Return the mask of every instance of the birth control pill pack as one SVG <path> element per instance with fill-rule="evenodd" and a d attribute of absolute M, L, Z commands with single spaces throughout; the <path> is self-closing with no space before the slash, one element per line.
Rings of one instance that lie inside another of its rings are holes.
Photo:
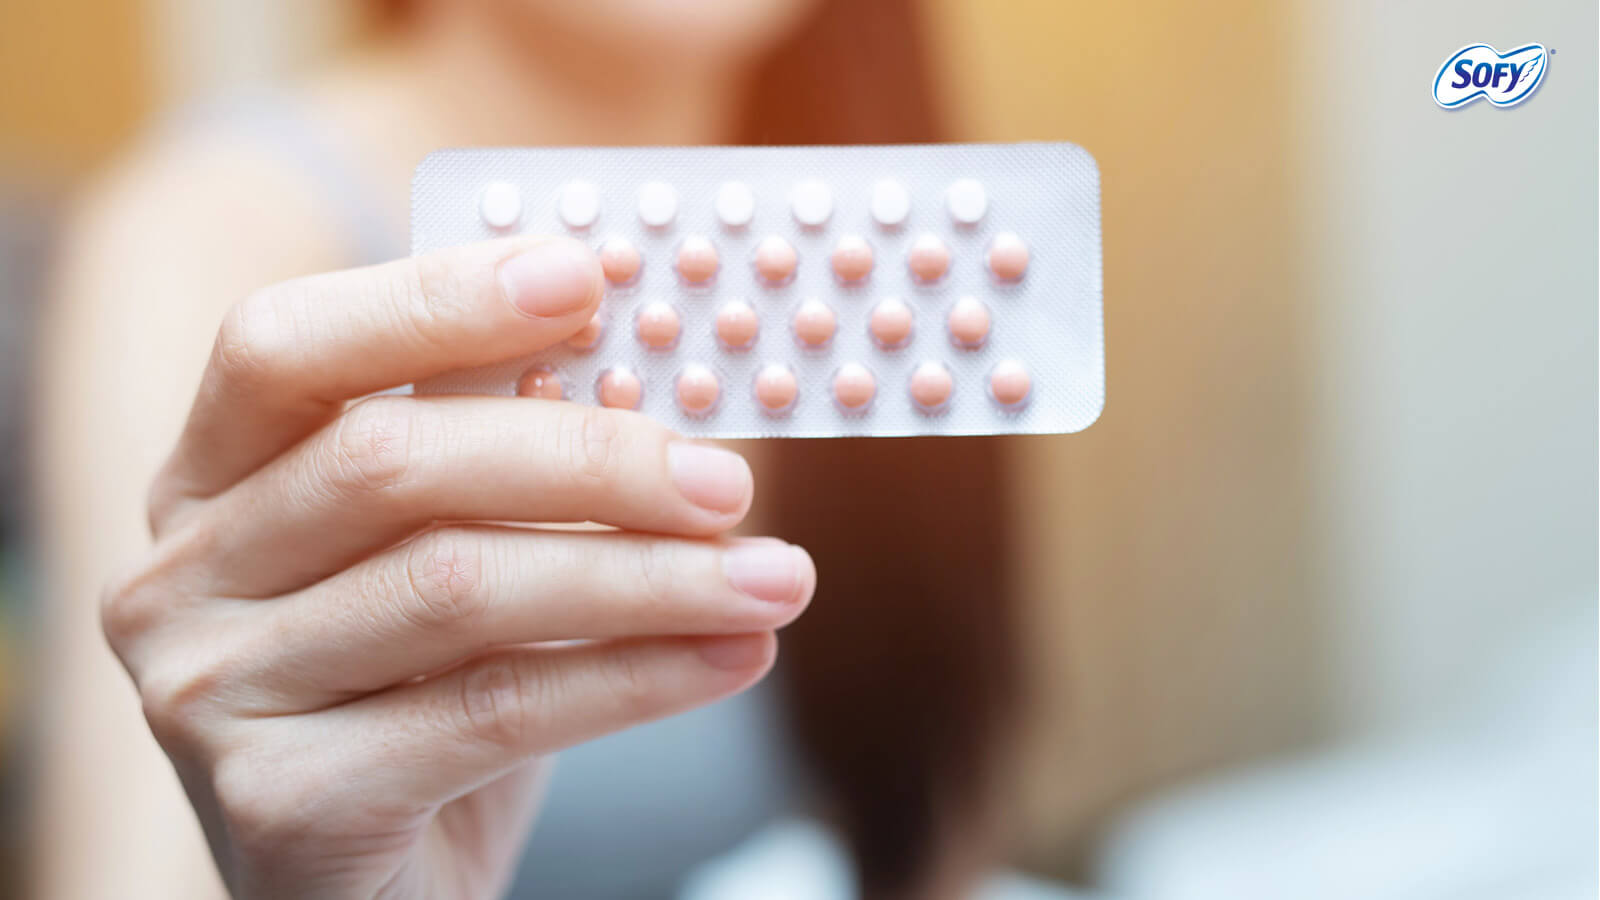
<path fill-rule="evenodd" d="M 568 234 L 595 248 L 605 273 L 605 294 L 594 320 L 570 340 L 523 359 L 443 375 L 416 386 L 417 393 L 521 394 L 641 410 L 687 435 L 709 438 L 952 435 L 1076 432 L 1093 423 L 1105 402 L 1099 169 L 1088 152 L 1069 143 L 778 147 L 492 148 L 439 151 L 419 165 L 412 188 L 412 247 L 414 254 L 512 234 Z"/>

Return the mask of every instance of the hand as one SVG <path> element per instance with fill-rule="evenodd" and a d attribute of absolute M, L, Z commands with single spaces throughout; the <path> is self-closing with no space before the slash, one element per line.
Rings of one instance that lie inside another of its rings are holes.
<path fill-rule="evenodd" d="M 590 738 L 706 703 L 750 686 L 771 667 L 775 629 L 797 617 L 811 596 L 816 574 L 805 551 L 774 539 L 721 539 L 747 512 L 754 488 L 749 467 L 733 452 L 690 443 L 638 414 L 529 398 L 363 396 L 390 386 L 526 354 L 572 335 L 591 317 L 602 289 L 598 262 L 584 246 L 567 239 L 511 239 L 385 265 L 289 282 L 251 295 L 225 318 L 186 429 L 151 491 L 152 552 L 135 573 L 106 590 L 102 618 L 110 642 L 138 685 L 150 727 L 178 770 L 227 885 L 237 897 L 488 897 L 504 890 L 537 801 L 537 757 Z M 542 530 L 522 523 L 586 521 L 616 526 L 608 531 Z"/>

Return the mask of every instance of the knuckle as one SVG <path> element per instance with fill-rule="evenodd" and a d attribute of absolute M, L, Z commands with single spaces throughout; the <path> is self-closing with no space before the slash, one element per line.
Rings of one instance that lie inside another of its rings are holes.
<path fill-rule="evenodd" d="M 335 491 L 343 495 L 358 495 L 382 492 L 403 482 L 411 464 L 413 426 L 411 408 L 402 398 L 378 397 L 358 403 L 342 416 L 333 429 L 327 477 Z"/>
<path fill-rule="evenodd" d="M 139 694 L 144 715 L 152 733 L 163 746 L 189 741 L 203 733 L 219 700 L 225 692 L 229 677 L 219 657 L 206 661 L 188 659 L 154 668 L 139 678 Z"/>
<path fill-rule="evenodd" d="M 280 382 L 294 367 L 299 344 L 282 308 L 282 286 L 258 289 L 229 310 L 220 326 L 213 351 L 214 365 L 229 390 L 244 393 L 256 392 Z"/>
<path fill-rule="evenodd" d="M 458 318 L 466 312 L 461 308 L 468 294 L 461 282 L 459 270 L 439 256 L 419 256 L 403 266 L 391 283 L 390 288 L 396 295 L 396 305 L 410 312 L 405 317 L 408 326 L 417 338 L 427 344 L 437 344 L 441 331 L 437 325 L 453 318 Z"/>
<path fill-rule="evenodd" d="M 633 563 L 636 568 L 643 599 L 651 604 L 669 601 L 675 594 L 679 579 L 680 559 L 677 546 L 663 541 L 649 541 L 632 548 Z"/>
<path fill-rule="evenodd" d="M 318 840 L 311 827 L 323 818 L 314 813 L 320 792 L 312 792 L 302 780 L 294 776 L 295 766 L 276 764 L 263 753 L 238 752 L 225 755 L 211 767 L 210 787 L 220 816 L 226 824 L 229 840 L 236 852 L 247 858 L 282 859 L 305 846 L 306 842 Z"/>
<path fill-rule="evenodd" d="M 147 570 L 142 569 L 119 576 L 105 586 L 100 597 L 100 620 L 103 632 L 110 646 L 120 655 L 153 625 L 161 605 L 152 595 Z"/>
<path fill-rule="evenodd" d="M 460 720 L 473 739 L 517 750 L 531 747 L 537 739 L 540 680 L 510 655 L 486 658 L 474 664 L 462 679 L 458 701 Z"/>
<path fill-rule="evenodd" d="M 567 461 L 574 480 L 586 487 L 605 486 L 614 482 L 620 474 L 624 440 L 620 418 L 608 410 L 596 407 L 576 406 L 562 411 L 563 420 L 558 432 L 566 445 L 564 456 Z"/>
<path fill-rule="evenodd" d="M 490 597 L 485 587 L 486 569 L 484 547 L 469 531 L 462 529 L 440 529 L 422 536 L 411 542 L 405 554 L 404 566 L 409 603 L 402 605 L 403 615 L 425 630 L 460 627 L 479 621 L 488 613 Z"/>
<path fill-rule="evenodd" d="M 175 530 L 159 541 L 137 565 L 114 577 L 105 584 L 100 595 L 99 613 L 101 628 L 109 644 L 119 655 L 124 656 L 150 632 L 163 622 L 180 599 L 183 570 L 205 559 L 214 546 L 215 534 L 209 529 L 196 523 Z"/>
<path fill-rule="evenodd" d="M 624 648 L 612 651 L 601 667 L 601 674 L 605 691 L 622 719 L 631 722 L 654 717 L 660 705 L 656 683 L 637 654 Z"/>

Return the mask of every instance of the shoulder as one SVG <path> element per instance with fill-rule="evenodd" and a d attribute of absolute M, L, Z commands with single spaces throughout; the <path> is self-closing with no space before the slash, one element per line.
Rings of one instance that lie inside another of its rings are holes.
<path fill-rule="evenodd" d="M 177 426 L 207 360 L 217 329 L 227 310 L 254 290 L 301 275 L 347 267 L 353 262 L 347 243 L 315 180 L 245 132 L 217 128 L 144 139 L 84 185 L 61 223 L 39 335 L 40 391 L 59 406 L 105 414 L 161 441 Z"/>
<path fill-rule="evenodd" d="M 240 293 L 270 282 L 343 265 L 350 255 L 319 185 L 290 159 L 248 131 L 220 127 L 145 138 L 85 185 L 67 215 L 59 260 L 66 288 L 92 289 L 100 279 L 114 279 L 120 291 L 148 286 L 161 292 L 165 303 L 181 305 L 190 313 L 223 308 Z"/>

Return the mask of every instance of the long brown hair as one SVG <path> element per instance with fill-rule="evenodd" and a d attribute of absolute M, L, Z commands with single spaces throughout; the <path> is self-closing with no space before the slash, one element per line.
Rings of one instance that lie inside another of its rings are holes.
<path fill-rule="evenodd" d="M 771 450 L 776 477 L 763 479 L 758 501 L 778 534 L 809 549 L 819 570 L 819 591 L 808 613 L 783 633 L 781 681 L 795 738 L 857 863 L 863 897 L 913 896 L 966 817 L 980 813 L 1018 685 L 1013 592 L 1005 557 L 1011 523 L 1000 447 L 993 438 L 779 440 Z M 914 0 L 827 0 L 803 29 L 767 59 L 754 80 L 741 141 L 770 144 L 927 142 L 945 138 Z"/>
<path fill-rule="evenodd" d="M 758 501 L 776 533 L 807 548 L 817 561 L 820 587 L 809 612 L 784 633 L 781 678 L 791 728 L 826 806 L 853 854 L 865 898 L 913 896 L 965 817 L 980 812 L 1017 687 L 1014 599 L 1005 552 L 1011 525 L 1000 445 L 992 438 L 775 441 L 770 456 L 777 477 L 764 478 Z M 927 143 L 947 136 L 935 98 L 916 0 L 824 0 L 800 29 L 762 61 L 751 82 L 737 142 L 753 144 Z M 384 19 L 402 16 L 409 0 L 372 0 L 371 9 Z"/>

